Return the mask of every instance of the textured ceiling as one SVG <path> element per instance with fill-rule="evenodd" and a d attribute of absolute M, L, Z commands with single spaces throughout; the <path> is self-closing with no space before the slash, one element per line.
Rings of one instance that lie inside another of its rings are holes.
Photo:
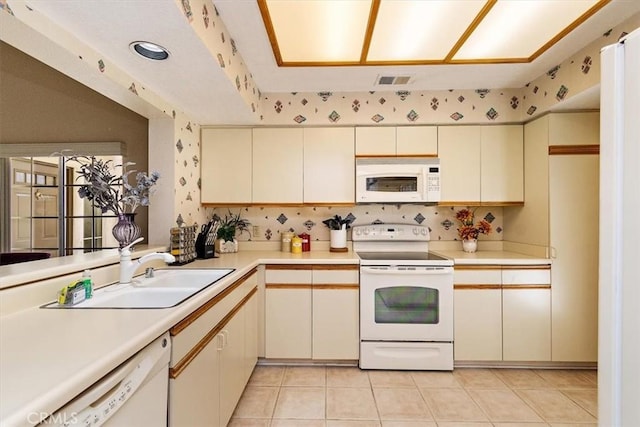
<path fill-rule="evenodd" d="M 27 5 L 64 28 L 179 109 L 183 110 L 201 124 L 251 124 L 255 119 L 233 85 L 220 69 L 217 61 L 194 33 L 174 0 L 105 0 L 97 1 L 75 0 L 30 0 Z M 214 3 L 261 93 L 285 92 L 429 90 L 496 88 L 520 88 L 599 37 L 605 31 L 640 11 L 640 0 L 615 0 L 531 63 L 518 64 L 327 67 L 297 67 L 279 68 L 276 64 L 256 0 L 218 0 Z M 158 63 L 136 57 L 129 49 L 129 43 L 138 40 L 151 40 L 168 48 L 172 55 L 169 61 Z M 381 87 L 375 84 L 379 75 L 411 75 L 412 83 L 406 86 Z M 3 40 L 14 38 L 14 45 L 31 43 L 28 32 L 6 35 L 6 28 L 1 34 Z"/>

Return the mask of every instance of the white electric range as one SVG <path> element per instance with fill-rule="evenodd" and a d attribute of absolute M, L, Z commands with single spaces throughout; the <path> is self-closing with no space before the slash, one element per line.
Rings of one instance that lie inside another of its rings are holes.
<path fill-rule="evenodd" d="M 354 250 L 360 259 L 360 368 L 365 369 L 448 370 L 453 370 L 453 261 L 429 252 L 430 233 L 427 226 L 408 224 L 374 224 L 353 227 L 352 237 Z"/>

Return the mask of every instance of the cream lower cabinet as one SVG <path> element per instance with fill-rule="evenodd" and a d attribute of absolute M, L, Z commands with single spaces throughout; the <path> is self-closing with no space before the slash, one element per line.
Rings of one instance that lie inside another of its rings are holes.
<path fill-rule="evenodd" d="M 461 266 L 454 269 L 454 357 L 456 361 L 499 361 L 538 362 L 551 360 L 551 291 L 549 266 L 502 266 L 485 267 L 481 266 Z"/>
<path fill-rule="evenodd" d="M 454 267 L 454 360 L 459 361 L 489 361 L 502 360 L 502 312 L 501 271 L 499 267 L 489 268 L 468 266 Z"/>
<path fill-rule="evenodd" d="M 285 358 L 308 359 L 312 357 L 312 274 L 311 265 L 265 265 L 265 358 Z"/>
<path fill-rule="evenodd" d="M 296 359 L 343 360 L 354 360 L 359 358 L 359 270 L 357 265 L 265 265 L 265 358 Z"/>
<path fill-rule="evenodd" d="M 551 361 L 551 271 L 549 266 L 543 266 L 525 269 L 521 267 L 511 268 L 504 266 L 502 272 L 503 332 L 503 361 Z"/>
<path fill-rule="evenodd" d="M 313 359 L 330 359 L 354 360 L 359 358 L 359 265 L 314 265 L 312 272 L 313 282 L 312 302 L 313 310 L 312 351 Z"/>
<path fill-rule="evenodd" d="M 215 297 L 171 329 L 172 341 L 172 353 L 170 367 L 169 396 L 169 425 L 175 427 L 226 426 L 241 396 L 249 377 L 248 372 L 250 365 L 252 370 L 257 360 L 257 344 L 246 345 L 250 336 L 256 337 L 257 321 L 257 280 L 255 272 L 251 272 L 230 286 L 225 292 Z"/>

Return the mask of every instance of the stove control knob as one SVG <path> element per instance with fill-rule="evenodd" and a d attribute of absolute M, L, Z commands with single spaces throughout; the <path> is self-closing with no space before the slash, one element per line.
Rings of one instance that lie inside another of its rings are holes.
<path fill-rule="evenodd" d="M 421 234 L 426 236 L 427 232 L 427 230 L 428 229 L 424 228 L 421 230 Z"/>
<path fill-rule="evenodd" d="M 414 227 L 413 229 L 413 233 L 414 235 L 418 235 L 419 233 L 419 229 Z"/>
<path fill-rule="evenodd" d="M 364 235 L 369 235 L 370 231 L 370 229 L 369 228 L 365 228 L 363 231 Z"/>

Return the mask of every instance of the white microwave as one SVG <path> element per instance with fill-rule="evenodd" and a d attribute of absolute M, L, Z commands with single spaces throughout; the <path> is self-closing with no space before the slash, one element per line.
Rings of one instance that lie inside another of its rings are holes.
<path fill-rule="evenodd" d="M 436 158 L 356 158 L 356 203 L 431 203 L 440 201 L 440 161 Z"/>

